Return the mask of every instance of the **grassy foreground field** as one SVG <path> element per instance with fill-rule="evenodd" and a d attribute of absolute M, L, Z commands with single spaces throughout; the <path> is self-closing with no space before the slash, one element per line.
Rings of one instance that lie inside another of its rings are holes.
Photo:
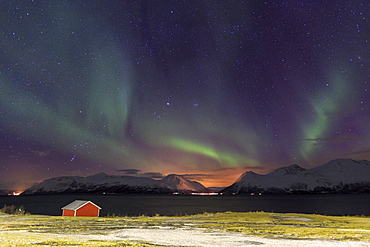
<path fill-rule="evenodd" d="M 130 240 L 115 239 L 111 233 L 117 231 L 123 231 L 127 229 L 193 229 L 204 231 L 232 231 L 239 232 L 254 236 L 273 238 L 298 239 L 327 239 L 345 241 L 370 241 L 370 217 L 361 216 L 357 217 L 347 216 L 340 217 L 336 216 L 326 216 L 310 214 L 289 214 L 258 212 L 237 213 L 227 212 L 223 213 L 206 213 L 198 215 L 170 217 L 165 216 L 145 217 L 101 217 L 97 218 L 83 217 L 72 217 L 29 215 L 0 215 L 0 246 L 27 246 L 32 245 L 47 246 L 158 246 L 153 244 Z"/>

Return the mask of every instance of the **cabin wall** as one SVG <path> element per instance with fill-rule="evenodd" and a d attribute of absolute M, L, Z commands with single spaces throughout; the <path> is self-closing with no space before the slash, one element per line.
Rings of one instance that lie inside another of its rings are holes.
<path fill-rule="evenodd" d="M 62 217 L 63 216 L 74 216 L 74 211 L 72 210 L 63 209 Z"/>
<path fill-rule="evenodd" d="M 99 211 L 101 210 L 92 204 L 90 203 L 87 204 L 77 210 L 76 215 L 77 216 L 95 217 L 99 216 Z"/>

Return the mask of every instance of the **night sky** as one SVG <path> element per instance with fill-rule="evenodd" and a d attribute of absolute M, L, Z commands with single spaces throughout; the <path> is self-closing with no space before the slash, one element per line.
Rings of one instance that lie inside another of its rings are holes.
<path fill-rule="evenodd" d="M 101 172 L 109 174 L 143 176 L 158 178 L 171 173 L 182 174 L 207 186 L 228 186 L 247 169 L 261 174 L 294 163 L 306 168 L 312 168 L 337 158 L 370 159 L 370 19 L 370 3 L 366 0 L 239 1 L 195 0 L 84 0 L 3 0 L 0 6 L 0 183 L 15 182 L 21 187 L 21 182 L 31 182 L 57 176 L 73 175 L 86 176 Z"/>

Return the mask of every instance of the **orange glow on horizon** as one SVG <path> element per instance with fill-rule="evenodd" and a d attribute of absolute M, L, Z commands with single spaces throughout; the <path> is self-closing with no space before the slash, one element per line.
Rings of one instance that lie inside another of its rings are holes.
<path fill-rule="evenodd" d="M 10 194 L 7 195 L 14 196 L 18 196 L 24 191 L 15 191 Z"/>
<path fill-rule="evenodd" d="M 250 170 L 242 167 L 241 168 L 219 169 L 221 170 L 211 171 L 193 171 L 186 173 L 189 174 L 204 174 L 204 176 L 199 175 L 201 176 L 194 175 L 194 177 L 190 178 L 188 178 L 189 180 L 198 182 L 202 184 L 203 186 L 208 187 L 227 187 L 231 185 L 245 172 Z M 186 175 L 184 174 L 178 173 L 180 174 L 178 175 Z"/>

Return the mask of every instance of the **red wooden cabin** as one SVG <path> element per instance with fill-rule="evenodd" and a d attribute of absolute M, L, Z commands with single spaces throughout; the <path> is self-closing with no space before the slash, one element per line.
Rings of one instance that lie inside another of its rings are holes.
<path fill-rule="evenodd" d="M 78 216 L 93 217 L 98 217 L 101 208 L 92 202 L 90 201 L 76 200 L 71 203 L 67 205 L 62 208 L 63 212 L 62 211 L 62 216 L 70 216 L 74 217 Z"/>

